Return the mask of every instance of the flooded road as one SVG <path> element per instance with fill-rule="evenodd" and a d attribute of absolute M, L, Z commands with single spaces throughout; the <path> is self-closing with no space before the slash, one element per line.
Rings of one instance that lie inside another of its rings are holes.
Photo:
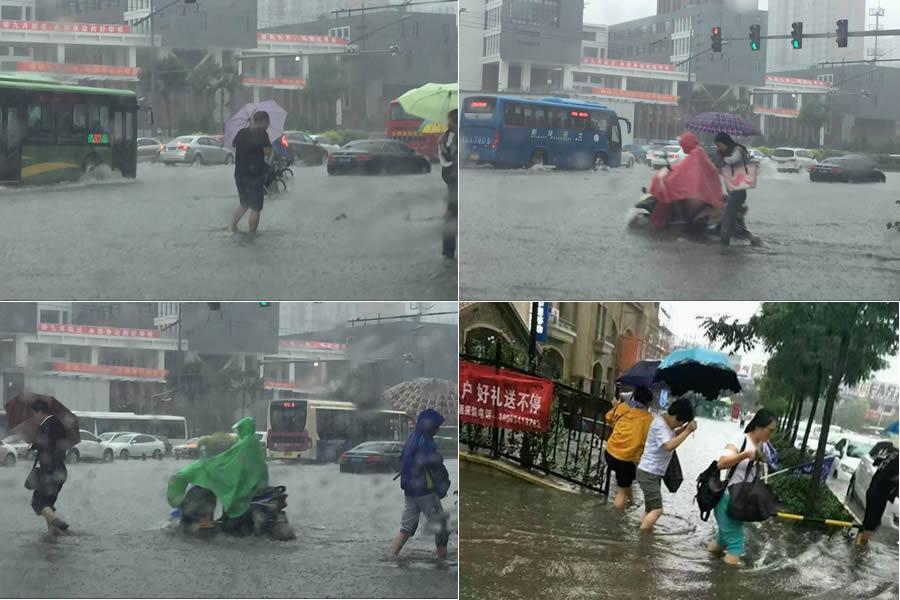
<path fill-rule="evenodd" d="M 752 248 L 740 241 L 723 250 L 716 241 L 700 242 L 665 233 L 628 230 L 625 218 L 639 198 L 641 187 L 649 185 L 653 171 L 645 166 L 601 172 L 560 172 L 533 170 L 464 169 L 461 173 L 460 257 L 461 297 L 466 300 L 547 297 L 588 300 L 630 300 L 636 298 L 671 300 L 766 298 L 772 300 L 896 299 L 900 294 L 900 233 L 886 230 L 886 223 L 900 218 L 900 173 L 887 173 L 887 184 L 837 184 L 811 183 L 806 175 L 776 174 L 770 165 L 763 166 L 758 189 L 749 191 L 747 225 L 766 242 L 762 248 Z"/>
<path fill-rule="evenodd" d="M 464 463 L 462 467 L 461 546 L 461 598 L 467 600 L 506 600 L 538 598 L 591 599 L 781 600 L 786 599 L 896 599 L 898 594 L 897 529 L 883 529 L 868 549 L 860 552 L 843 533 L 828 534 L 779 521 L 770 521 L 760 526 L 748 525 L 746 566 L 735 570 L 707 553 L 705 544 L 714 536 L 714 518 L 702 523 L 693 500 L 695 478 L 728 442 L 741 439 L 738 424 L 700 419 L 698 431 L 678 449 L 686 480 L 676 495 L 663 492 L 664 512 L 653 534 L 641 535 L 638 528 L 644 502 L 636 486 L 637 505 L 619 514 L 604 498 L 576 495 L 529 484 L 484 466 Z"/>
<path fill-rule="evenodd" d="M 385 559 L 387 547 L 398 530 L 403 500 L 402 491 L 390 475 L 339 474 L 337 465 L 305 465 L 270 463 L 270 482 L 288 486 L 287 514 L 298 536 L 293 542 L 277 542 L 262 538 L 238 538 L 218 536 L 210 540 L 189 539 L 165 526 L 170 510 L 164 496 L 168 477 L 187 463 L 170 460 L 71 465 L 57 508 L 70 525 L 70 536 L 48 538 L 44 522 L 30 510 L 30 493 L 22 486 L 30 465 L 21 460 L 16 467 L 0 469 L 0 597 L 154 598 L 193 597 L 261 598 L 320 597 L 456 598 L 458 569 L 454 558 L 447 567 L 440 567 L 432 560 L 433 536 L 418 534 L 407 544 L 398 563 Z M 453 516 L 450 555 L 456 557 L 456 462 L 447 463 L 454 485 L 443 505 Z"/>
<path fill-rule="evenodd" d="M 231 166 L 173 167 L 141 162 L 136 180 L 125 180 L 117 174 L 99 172 L 85 181 L 48 187 L 0 188 L 0 274 L 5 300 L 70 299 L 176 298 L 182 300 L 258 300 L 261 293 L 269 300 L 457 300 L 457 262 L 442 258 L 441 250 L 446 188 L 437 169 L 428 175 L 343 177 L 328 177 L 323 167 L 298 167 L 286 193 L 266 196 L 258 237 L 225 230 L 238 203 Z M 247 230 L 246 216 L 240 227 Z"/>

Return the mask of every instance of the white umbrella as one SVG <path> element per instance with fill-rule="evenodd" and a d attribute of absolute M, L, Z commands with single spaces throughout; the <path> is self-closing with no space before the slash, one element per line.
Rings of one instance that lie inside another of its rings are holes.
<path fill-rule="evenodd" d="M 224 136 L 224 147 L 234 149 L 233 142 L 235 137 L 240 130 L 251 126 L 253 114 L 262 111 L 268 112 L 270 124 L 267 130 L 270 142 L 274 142 L 283 135 L 287 116 L 287 112 L 271 99 L 257 103 L 247 103 L 225 123 Z"/>

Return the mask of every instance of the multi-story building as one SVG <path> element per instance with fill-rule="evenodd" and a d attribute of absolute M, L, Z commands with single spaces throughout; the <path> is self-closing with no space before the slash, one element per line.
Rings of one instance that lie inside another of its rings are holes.
<path fill-rule="evenodd" d="M 458 80 L 457 37 L 456 15 L 400 10 L 380 10 L 306 23 L 270 28 L 263 34 L 269 36 L 318 37 L 353 41 L 359 50 L 359 54 L 342 57 L 341 62 L 348 88 L 343 97 L 340 114 L 342 127 L 380 129 L 384 126 L 390 102 L 409 90 L 428 82 L 454 82 Z M 400 47 L 396 57 L 386 52 L 395 45 Z"/>
<path fill-rule="evenodd" d="M 584 23 L 582 30 L 581 53 L 581 58 L 593 58 L 606 59 L 607 57 L 609 42 L 609 29 L 607 25 L 592 24 Z"/>
<path fill-rule="evenodd" d="M 668 353 L 671 336 L 666 326 L 660 324 L 659 303 L 611 303 L 563 302 L 552 303 L 546 341 L 540 343 L 541 367 L 545 375 L 595 395 L 607 394 L 614 388 L 615 379 L 639 360 L 659 358 Z M 481 341 L 499 339 L 523 352 L 528 349 L 531 303 L 527 302 L 509 303 L 464 303 L 460 307 L 460 347 L 465 351 L 467 338 Z"/>
<path fill-rule="evenodd" d="M 583 4 L 556 0 L 544 0 L 538 3 L 531 0 L 486 0 L 482 8 L 475 6 L 477 0 L 462 3 L 461 28 L 480 29 L 480 36 L 466 36 L 465 43 L 460 49 L 460 61 L 468 65 L 479 64 L 481 72 L 480 89 L 497 91 L 518 90 L 539 92 L 564 89 L 564 66 L 578 63 L 581 53 Z M 477 17 L 481 23 L 474 23 Z"/>
<path fill-rule="evenodd" d="M 341 15 L 341 11 L 345 11 L 343 16 L 362 11 L 367 5 L 377 7 L 365 9 L 368 14 L 381 10 L 380 6 L 391 4 L 390 2 L 374 2 L 363 0 L 257 0 L 259 28 L 263 29 L 292 24 L 304 23 L 334 18 Z M 456 7 L 450 3 L 445 4 L 430 4 L 414 5 L 408 9 L 418 12 L 426 12 L 452 14 L 456 13 Z"/>
<path fill-rule="evenodd" d="M 790 33 L 793 22 L 802 21 L 804 33 L 827 33 L 835 31 L 837 19 L 848 19 L 849 29 L 854 31 L 865 29 L 866 17 L 866 0 L 774 0 L 769 2 L 768 19 L 769 33 L 785 35 Z M 838 48 L 834 38 L 805 38 L 801 49 L 793 49 L 789 40 L 767 40 L 763 42 L 767 57 L 767 71 L 772 72 L 794 71 L 811 68 L 824 61 L 864 60 L 864 38 L 850 37 L 846 48 Z"/>

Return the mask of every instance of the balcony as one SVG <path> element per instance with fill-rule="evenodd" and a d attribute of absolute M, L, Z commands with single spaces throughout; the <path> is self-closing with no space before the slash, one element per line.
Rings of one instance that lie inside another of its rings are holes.
<path fill-rule="evenodd" d="M 564 318 L 560 317 L 558 313 L 552 313 L 550 317 L 550 327 L 549 332 L 550 336 L 560 341 L 568 343 L 573 343 L 578 334 L 574 323 Z"/>

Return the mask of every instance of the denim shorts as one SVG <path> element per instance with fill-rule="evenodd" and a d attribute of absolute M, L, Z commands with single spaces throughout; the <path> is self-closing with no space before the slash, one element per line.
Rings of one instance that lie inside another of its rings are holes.
<path fill-rule="evenodd" d="M 727 553 L 736 556 L 743 556 L 745 548 L 744 522 L 734 520 L 727 515 L 727 508 L 730 496 L 728 492 L 726 492 L 715 507 L 714 512 L 718 526 L 717 541 L 718 545 Z"/>

